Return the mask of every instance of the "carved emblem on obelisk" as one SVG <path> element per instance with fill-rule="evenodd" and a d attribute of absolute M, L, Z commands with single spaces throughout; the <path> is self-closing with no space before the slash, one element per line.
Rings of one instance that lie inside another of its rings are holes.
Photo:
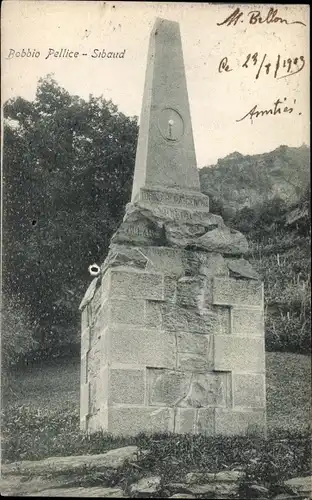
<path fill-rule="evenodd" d="M 158 124 L 161 134 L 166 140 L 171 141 L 176 141 L 180 140 L 183 135 L 184 131 L 184 123 L 181 115 L 175 110 L 171 108 L 164 108 L 160 114 Z"/>

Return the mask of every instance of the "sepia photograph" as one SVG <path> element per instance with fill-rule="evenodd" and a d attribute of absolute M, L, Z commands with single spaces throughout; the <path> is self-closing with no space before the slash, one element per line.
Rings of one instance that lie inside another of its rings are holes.
<path fill-rule="evenodd" d="M 3 0 L 1 12 L 1 388 L 0 492 L 2 496 L 296 500 L 312 500 L 311 346 L 310 67 L 310 10 L 308 4 L 45 0 Z"/>

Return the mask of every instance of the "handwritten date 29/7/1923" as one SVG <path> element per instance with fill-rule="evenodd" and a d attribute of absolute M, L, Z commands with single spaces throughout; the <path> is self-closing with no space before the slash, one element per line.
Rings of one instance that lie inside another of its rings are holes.
<path fill-rule="evenodd" d="M 274 78 L 279 79 L 285 78 L 296 74 L 303 70 L 305 64 L 305 60 L 304 56 L 290 58 L 290 57 L 282 59 L 278 54 L 272 65 L 272 63 L 267 59 L 267 53 L 260 57 L 257 51 L 253 54 L 249 53 L 244 59 L 243 63 L 238 66 L 247 69 L 251 67 L 255 67 L 256 71 L 255 79 L 258 79 L 261 73 L 268 75 L 273 73 Z M 218 71 L 219 73 L 232 71 L 231 64 L 229 61 L 228 57 L 223 57 L 219 64 Z"/>

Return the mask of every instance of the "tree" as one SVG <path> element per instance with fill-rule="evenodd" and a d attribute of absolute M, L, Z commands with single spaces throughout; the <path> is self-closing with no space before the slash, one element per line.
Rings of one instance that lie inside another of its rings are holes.
<path fill-rule="evenodd" d="M 70 94 L 58 85 L 52 75 L 39 80 L 35 100 L 30 102 L 20 97 L 7 101 L 4 106 L 4 149 L 3 154 L 4 176 L 4 254 L 3 263 L 5 292 L 13 296 L 19 293 L 29 308 L 32 320 L 38 320 L 35 335 L 43 347 L 55 346 L 56 332 L 64 332 L 56 344 L 69 343 L 79 339 L 79 321 L 78 306 L 88 284 L 88 265 L 94 261 L 99 262 L 104 260 L 110 238 L 122 219 L 124 208 L 130 197 L 138 130 L 137 117 L 128 118 L 110 101 L 90 95 L 88 101 Z"/>

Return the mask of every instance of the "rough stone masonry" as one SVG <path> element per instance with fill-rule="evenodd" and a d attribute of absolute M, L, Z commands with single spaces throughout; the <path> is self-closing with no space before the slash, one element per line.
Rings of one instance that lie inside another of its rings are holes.
<path fill-rule="evenodd" d="M 248 249 L 247 241 L 242 234 L 226 227 L 222 218 L 209 212 L 209 198 L 201 193 L 196 161 L 180 34 L 178 23 L 157 18 L 150 40 L 131 203 L 127 205 L 124 219 L 111 241 L 109 252 L 99 275 L 92 281 L 80 306 L 82 317 L 81 358 L 81 403 L 80 410 L 81 428 L 91 433 L 100 429 L 116 435 L 159 432 L 225 434 L 265 433 L 265 380 L 263 286 L 253 268 L 244 257 Z"/>

